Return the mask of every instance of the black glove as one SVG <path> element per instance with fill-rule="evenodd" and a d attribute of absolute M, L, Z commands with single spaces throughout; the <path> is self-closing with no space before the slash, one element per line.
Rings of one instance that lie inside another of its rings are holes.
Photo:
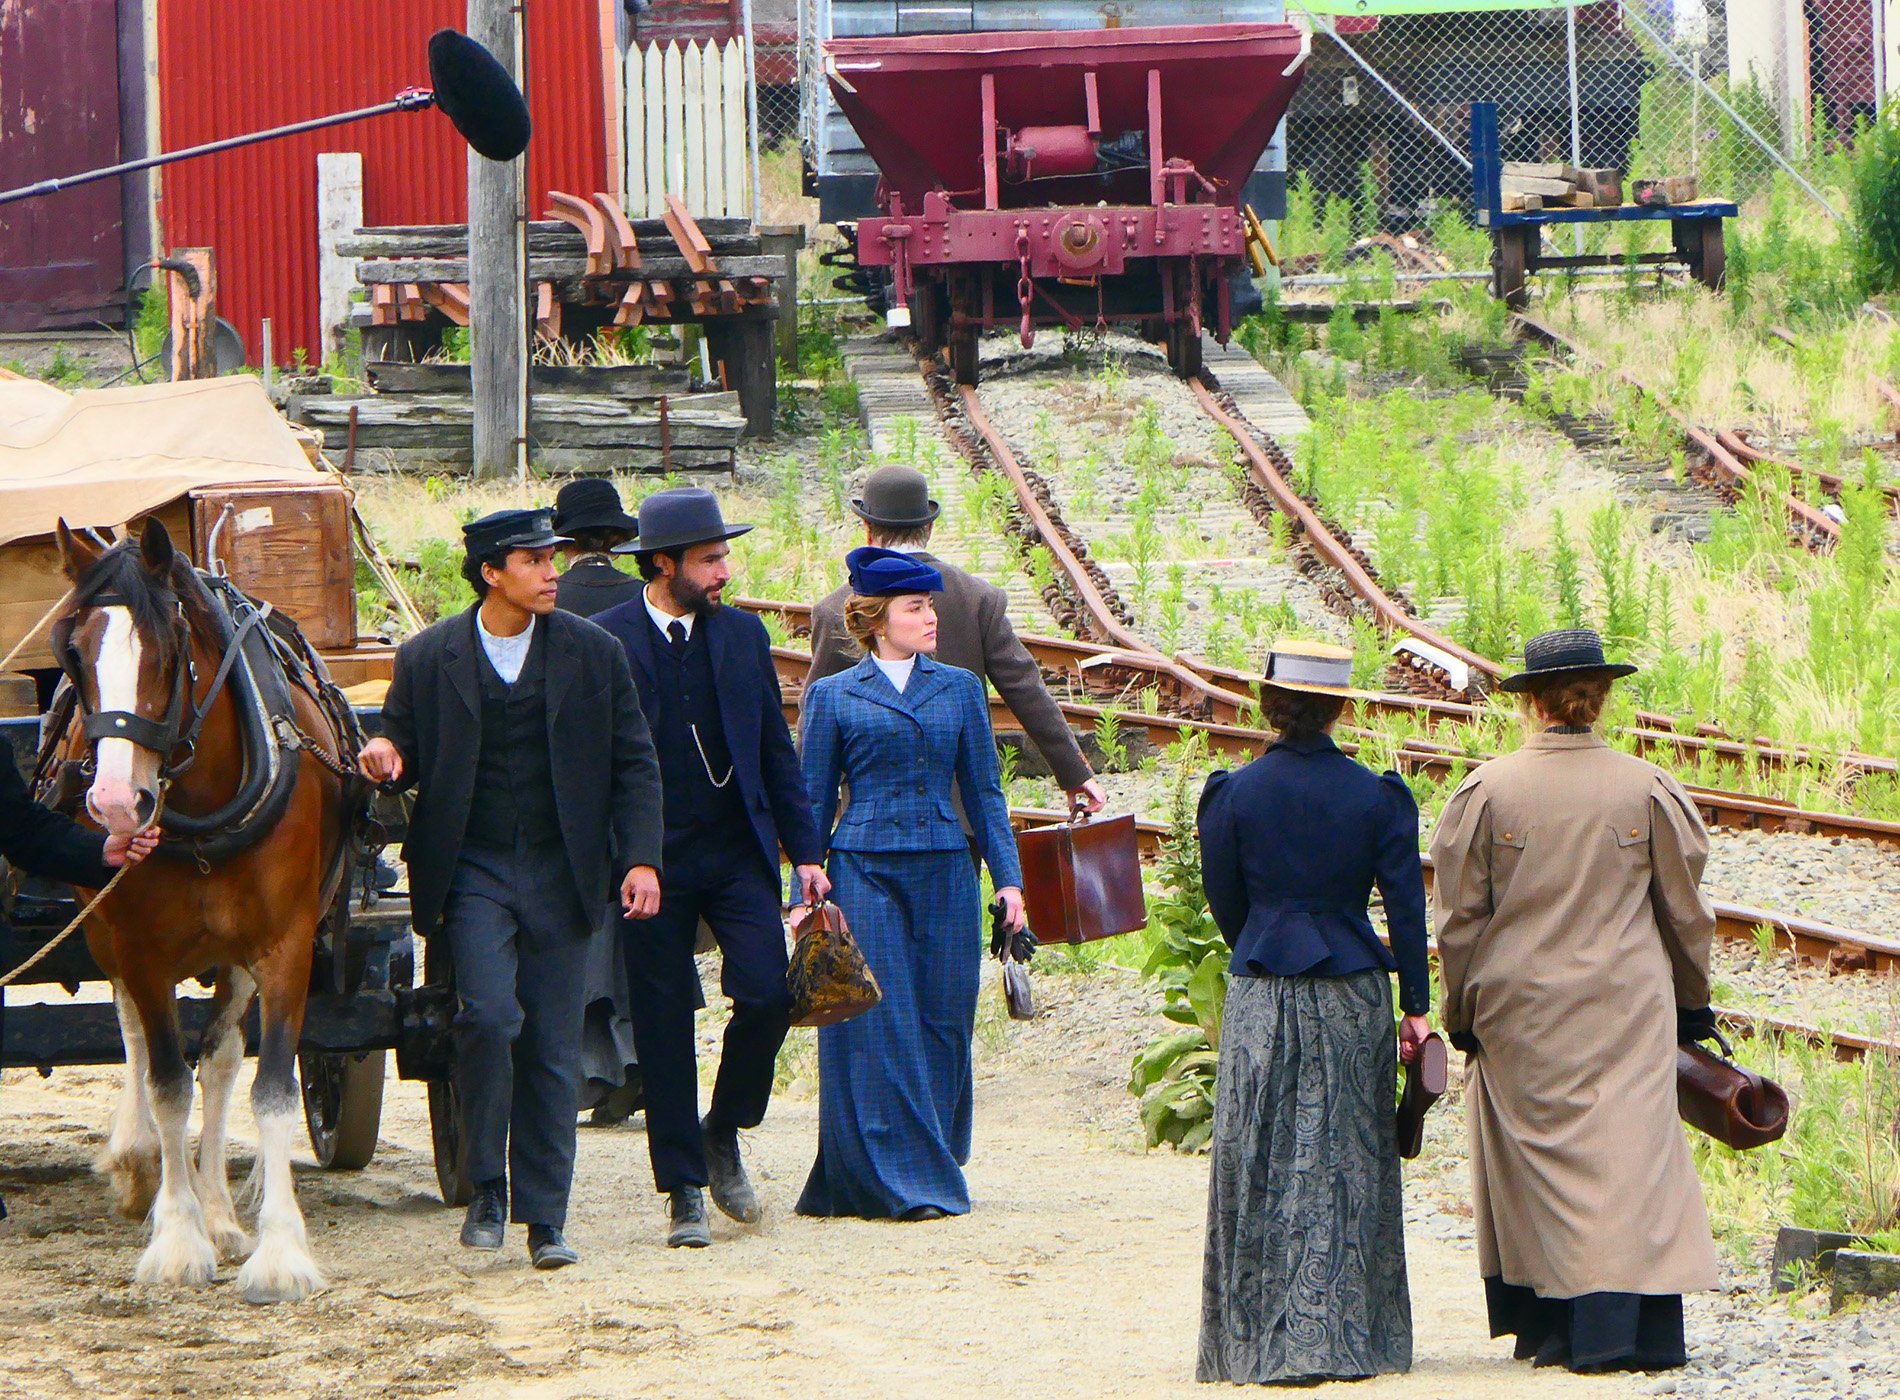
<path fill-rule="evenodd" d="M 1701 1008 L 1677 1008 L 1677 1039 L 1679 1044 L 1691 1044 L 1705 1040 L 1721 1041 L 1713 1009 L 1706 1006 Z"/>
<path fill-rule="evenodd" d="M 1481 1043 L 1475 1033 L 1467 1030 L 1448 1033 L 1451 1046 L 1467 1054 L 1475 1054 L 1481 1051 Z"/>
<path fill-rule="evenodd" d="M 1027 926 L 1011 935 L 1006 928 L 1006 911 L 1004 903 L 999 899 L 988 906 L 992 921 L 991 928 L 990 955 L 1001 960 L 1007 945 L 1011 960 L 1024 965 L 1029 964 L 1035 950 L 1040 945 Z"/>

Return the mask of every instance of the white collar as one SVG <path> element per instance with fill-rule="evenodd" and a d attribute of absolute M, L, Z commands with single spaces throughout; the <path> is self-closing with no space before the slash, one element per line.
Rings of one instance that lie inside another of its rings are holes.
<path fill-rule="evenodd" d="M 649 593 L 643 588 L 642 599 L 649 616 L 658 630 L 670 639 L 669 625 L 676 622 L 683 626 L 686 636 L 690 640 L 697 617 L 690 611 L 680 616 L 676 616 L 666 613 L 654 604 Z"/>
<path fill-rule="evenodd" d="M 530 614 L 528 625 L 522 632 L 512 636 L 502 636 L 489 632 L 482 620 L 480 609 L 476 609 L 476 620 L 479 637 L 485 649 L 492 654 L 497 650 L 507 653 L 513 651 L 526 649 L 532 641 L 537 620 L 535 614 Z"/>
<path fill-rule="evenodd" d="M 887 660 L 872 652 L 871 659 L 895 689 L 901 694 L 905 691 L 915 666 L 916 658 L 915 654 L 901 660 Z"/>

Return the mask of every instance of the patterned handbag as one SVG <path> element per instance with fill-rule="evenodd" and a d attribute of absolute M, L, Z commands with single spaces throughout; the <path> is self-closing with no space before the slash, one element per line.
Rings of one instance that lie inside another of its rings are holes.
<path fill-rule="evenodd" d="M 791 1024 L 818 1027 L 836 1024 L 877 1006 L 883 994 L 849 928 L 841 909 L 829 900 L 805 910 L 794 922 L 795 945 L 787 970 L 787 984 L 792 1003 Z"/>

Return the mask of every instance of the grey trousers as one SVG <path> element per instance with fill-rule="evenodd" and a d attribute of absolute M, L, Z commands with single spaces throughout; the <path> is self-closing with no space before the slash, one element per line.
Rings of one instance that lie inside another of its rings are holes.
<path fill-rule="evenodd" d="M 574 1165 L 590 920 L 576 896 L 565 852 L 559 844 L 534 846 L 519 843 L 513 848 L 465 845 L 451 882 L 443 923 L 454 963 L 459 1008 L 453 1022 L 456 1082 L 463 1113 L 468 1177 L 478 1183 L 506 1176 L 511 1186 L 511 1220 L 563 1227 Z"/>

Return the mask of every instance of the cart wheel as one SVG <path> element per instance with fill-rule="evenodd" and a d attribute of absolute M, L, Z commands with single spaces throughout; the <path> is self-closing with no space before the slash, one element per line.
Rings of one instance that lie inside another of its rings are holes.
<path fill-rule="evenodd" d="M 958 328 L 952 332 L 949 339 L 950 362 L 955 382 L 960 385 L 971 386 L 978 384 L 980 376 L 980 333 L 977 327 Z"/>
<path fill-rule="evenodd" d="M 1724 221 L 1718 218 L 1696 220 L 1695 247 L 1698 253 L 1691 261 L 1692 270 L 1697 280 L 1712 291 L 1720 292 L 1724 286 L 1726 265 Z"/>
<path fill-rule="evenodd" d="M 307 1130 L 318 1165 L 331 1170 L 360 1170 L 372 1160 L 377 1146 L 384 1087 L 387 1051 L 378 1050 L 361 1053 L 308 1053 L 299 1055 L 299 1072 Z"/>
<path fill-rule="evenodd" d="M 463 1129 L 463 1113 L 452 1077 L 428 1079 L 427 1088 L 433 1155 L 440 1194 L 445 1205 L 451 1207 L 467 1206 L 473 1195 L 473 1185 L 466 1173 L 466 1141 Z M 424 956 L 424 980 L 426 984 L 454 989 L 454 969 L 446 938 L 428 941 Z"/>
<path fill-rule="evenodd" d="M 1207 302 L 1200 296 L 1201 288 L 1184 263 L 1176 263 L 1163 273 L 1171 279 L 1176 319 L 1162 321 L 1163 338 L 1168 363 L 1177 377 L 1186 380 L 1197 378 L 1202 370 L 1202 336 L 1197 326 L 1200 316 L 1190 319 L 1188 312 L 1195 308 L 1205 308 Z"/>
<path fill-rule="evenodd" d="M 914 287 L 911 302 L 912 326 L 917 352 L 922 356 L 934 358 L 944 347 L 944 313 L 942 288 L 938 283 L 928 280 L 919 280 Z"/>
<path fill-rule="evenodd" d="M 428 1099 L 434 1160 L 440 1193 L 445 1205 L 452 1207 L 466 1206 L 473 1197 L 473 1184 L 466 1175 L 466 1143 L 464 1139 L 461 1104 L 453 1080 L 428 1080 Z"/>
<path fill-rule="evenodd" d="M 1496 229 L 1493 234 L 1493 294 L 1513 309 L 1521 309 L 1528 303 L 1529 239 L 1541 237 L 1538 229 L 1534 226 L 1509 226 Z"/>
<path fill-rule="evenodd" d="M 1168 324 L 1167 329 L 1167 360 L 1176 377 L 1185 380 L 1193 380 L 1201 374 L 1203 361 L 1203 338 L 1185 318 Z"/>

